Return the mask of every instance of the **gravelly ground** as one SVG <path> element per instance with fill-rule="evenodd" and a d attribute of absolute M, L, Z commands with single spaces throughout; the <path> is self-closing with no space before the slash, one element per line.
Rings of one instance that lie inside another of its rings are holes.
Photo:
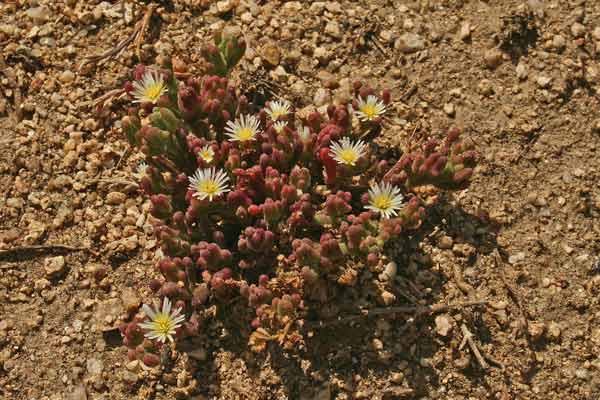
<path fill-rule="evenodd" d="M 0 398 L 11 399 L 332 399 L 549 399 L 594 399 L 600 397 L 600 162 L 597 156 L 600 143 L 599 93 L 600 3 L 589 1 L 493 1 L 342 1 L 338 2 L 220 1 L 201 9 L 199 1 L 166 2 L 17 0 L 0 3 L 0 250 L 40 243 L 88 247 L 92 250 L 21 251 L 0 256 Z M 470 298 L 489 298 L 490 306 L 456 310 L 430 318 L 408 319 L 404 316 L 320 331 L 302 355 L 254 355 L 230 332 L 215 323 L 189 358 L 181 356 L 173 370 L 160 374 L 141 370 L 137 364 L 127 363 L 124 351 L 105 330 L 116 324 L 124 306 L 148 298 L 147 283 L 157 248 L 145 216 L 146 206 L 131 177 L 139 155 L 129 150 L 110 111 L 98 119 L 93 101 L 123 83 L 137 58 L 134 44 L 112 60 L 81 66 L 84 57 L 104 52 L 128 37 L 149 3 L 158 5 L 140 51 L 143 62 L 152 63 L 155 56 L 176 54 L 194 69 L 199 60 L 199 44 L 224 25 L 240 26 L 251 46 L 234 76 L 258 99 L 275 94 L 317 107 L 349 97 L 352 82 L 359 77 L 378 87 L 392 87 L 394 106 L 383 144 L 404 150 L 416 140 L 458 124 L 476 142 L 483 159 L 470 189 L 449 198 L 432 212 L 427 234 L 405 273 L 425 303 L 457 302 Z M 484 371 L 462 342 L 461 324 L 467 325 L 491 366 Z"/>

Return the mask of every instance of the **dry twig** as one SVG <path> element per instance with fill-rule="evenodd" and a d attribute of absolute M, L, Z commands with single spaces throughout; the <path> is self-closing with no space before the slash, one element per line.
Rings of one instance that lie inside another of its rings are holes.
<path fill-rule="evenodd" d="M 473 334 L 470 332 L 465 324 L 461 324 L 461 330 L 463 334 L 463 340 L 460 345 L 458 349 L 462 349 L 467 342 L 475 357 L 481 366 L 484 370 L 489 368 L 489 364 L 486 362 L 473 339 Z"/>
<path fill-rule="evenodd" d="M 13 247 L 8 249 L 0 250 L 0 258 L 2 258 L 21 253 L 28 252 L 51 252 L 56 250 L 69 251 L 90 251 L 90 247 L 74 246 L 67 245 L 61 244 L 49 244 L 47 245 L 29 245 Z M 6 266 L 2 266 L 1 269 L 10 269 Z"/>
<path fill-rule="evenodd" d="M 331 321 L 325 321 L 309 322 L 305 325 L 309 328 L 322 328 L 340 324 L 345 324 L 363 319 L 367 317 L 382 315 L 397 314 L 413 314 L 417 317 L 426 315 L 430 315 L 450 310 L 473 306 L 484 305 L 488 304 L 488 300 L 475 300 L 471 301 L 467 301 L 454 304 L 437 304 L 430 306 L 405 306 L 378 308 L 362 310 L 360 315 L 355 315 L 346 317 Z"/>
<path fill-rule="evenodd" d="M 106 59 L 110 59 L 119 55 L 127 46 L 133 42 L 136 47 L 136 54 L 141 61 L 140 47 L 143 42 L 144 36 L 149 24 L 150 19 L 157 6 L 156 4 L 150 4 L 147 9 L 142 19 L 136 23 L 132 33 L 128 37 L 112 48 L 98 55 L 86 56 L 79 67 L 79 71 L 86 65 L 90 63 L 98 63 Z"/>

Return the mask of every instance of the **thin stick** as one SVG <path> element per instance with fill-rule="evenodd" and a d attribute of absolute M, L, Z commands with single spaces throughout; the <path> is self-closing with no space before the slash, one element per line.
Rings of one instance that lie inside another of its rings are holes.
<path fill-rule="evenodd" d="M 73 246 L 61 244 L 50 244 L 48 245 L 30 245 L 13 247 L 5 250 L 0 250 L 0 258 L 16 254 L 30 251 L 35 252 L 48 252 L 56 250 L 71 251 L 77 251 L 90 250 L 90 247 Z"/>
<path fill-rule="evenodd" d="M 489 364 L 486 362 L 473 339 L 473 334 L 470 332 L 465 324 L 461 324 L 461 330 L 463 334 L 463 340 L 459 348 L 464 347 L 466 341 L 475 356 L 480 365 L 484 370 L 489 368 Z"/>
<path fill-rule="evenodd" d="M 306 326 L 310 328 L 322 328 L 340 324 L 344 324 L 364 319 L 366 317 L 393 314 L 414 314 L 417 316 L 430 315 L 454 309 L 458 309 L 466 307 L 489 304 L 487 300 L 474 300 L 472 301 L 467 301 L 454 304 L 437 304 L 430 306 L 404 306 L 381 308 L 362 310 L 360 315 L 355 315 L 331 321 L 325 321 L 307 322 Z"/>
<path fill-rule="evenodd" d="M 121 95 L 125 93 L 125 90 L 121 88 L 117 89 L 113 89 L 108 92 L 95 99 L 87 102 L 86 105 L 93 105 L 104 104 L 107 100 Z"/>
<path fill-rule="evenodd" d="M 141 46 L 143 42 L 144 36 L 149 24 L 152 15 L 157 6 L 154 4 L 150 4 L 141 22 L 138 33 L 136 36 L 135 42 L 136 50 L 136 54 L 139 60 L 141 60 Z"/>
<path fill-rule="evenodd" d="M 140 47 L 143 41 L 144 35 L 149 23 L 151 16 L 158 5 L 152 4 L 148 6 L 148 7 L 141 21 L 137 22 L 132 33 L 129 36 L 114 47 L 98 55 L 86 56 L 79 67 L 80 70 L 89 63 L 97 63 L 103 60 L 111 58 L 120 54 L 127 46 L 133 42 L 135 42 L 136 48 L 136 54 L 140 60 Z"/>

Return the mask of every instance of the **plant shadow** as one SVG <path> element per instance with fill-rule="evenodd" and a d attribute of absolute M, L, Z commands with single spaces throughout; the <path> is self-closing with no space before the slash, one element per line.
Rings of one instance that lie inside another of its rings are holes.
<path fill-rule="evenodd" d="M 454 326 L 455 334 L 443 338 L 434 329 L 436 315 L 429 314 L 391 313 L 353 318 L 360 314 L 355 293 L 353 300 L 339 306 L 343 311 L 340 317 L 353 316 L 343 323 L 326 323 L 321 327 L 306 328 L 306 342 L 301 350 L 286 352 L 273 342 L 264 353 L 252 353 L 248 347 L 247 332 L 234 321 L 222 319 L 219 323 L 229 335 L 207 351 L 209 355 L 196 372 L 202 388 L 212 387 L 210 394 L 204 389 L 209 398 L 220 397 L 224 380 L 215 376 L 214 371 L 220 367 L 215 364 L 217 352 L 223 350 L 242 360 L 249 379 L 256 384 L 254 389 L 265 386 L 259 383 L 264 380 L 265 368 L 277 377 L 278 384 L 289 399 L 321 399 L 334 398 L 344 392 L 348 399 L 360 392 L 368 398 L 394 399 L 398 398 L 409 399 L 432 395 L 434 390 L 441 385 L 438 364 L 446 362 L 438 356 L 444 348 L 456 348 L 461 330 Z M 489 221 L 452 204 L 448 197 L 441 197 L 439 203 L 430 209 L 427 221 L 409 240 L 406 248 L 413 257 L 402 256 L 395 258 L 399 266 L 397 280 L 385 287 L 396 296 L 395 306 L 431 305 L 445 301 L 443 293 L 447 278 L 426 262 L 415 267 L 411 260 L 424 258 L 417 246 L 440 227 L 459 242 L 469 243 L 480 253 L 489 254 L 496 246 L 497 227 Z M 485 344 L 493 340 L 481 316 L 483 305 L 468 310 L 469 325 L 480 341 Z M 470 361 L 461 370 L 468 380 L 483 381 L 484 372 L 471 356 Z M 267 399 L 276 398 L 273 393 L 261 393 L 257 391 L 245 398 Z M 374 299 L 369 299 L 368 308 L 379 308 Z M 463 349 L 460 354 L 469 354 L 469 349 Z M 307 327 L 318 321 L 308 320 Z M 456 310 L 448 313 L 460 313 L 464 311 Z"/>

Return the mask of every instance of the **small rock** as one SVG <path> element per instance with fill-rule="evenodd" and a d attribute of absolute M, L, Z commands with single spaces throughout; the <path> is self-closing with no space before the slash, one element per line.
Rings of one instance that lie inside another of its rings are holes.
<path fill-rule="evenodd" d="M 51 286 L 51 282 L 44 278 L 43 278 L 36 280 L 34 283 L 34 287 L 36 291 L 40 292 L 43 290 L 47 289 Z"/>
<path fill-rule="evenodd" d="M 338 39 L 342 37 L 340 26 L 338 22 L 334 20 L 331 20 L 326 24 L 325 29 L 325 33 L 333 37 Z"/>
<path fill-rule="evenodd" d="M 438 315 L 435 319 L 435 327 L 436 333 L 443 337 L 449 336 L 448 335 L 452 329 L 452 326 L 450 318 L 446 315 Z"/>
<path fill-rule="evenodd" d="M 521 261 L 525 260 L 526 255 L 525 254 L 524 252 L 520 252 L 509 256 L 508 260 L 510 264 L 514 264 L 513 265 Z"/>
<path fill-rule="evenodd" d="M 376 338 L 375 337 L 372 341 L 372 344 L 374 349 L 380 351 L 378 350 L 383 350 L 384 346 L 382 341 L 380 339 Z"/>
<path fill-rule="evenodd" d="M 380 281 L 392 281 L 395 279 L 397 272 L 397 264 L 393 261 L 391 262 L 390 262 L 385 266 L 384 270 L 378 277 Z"/>
<path fill-rule="evenodd" d="M 453 239 L 450 237 L 446 235 L 442 236 L 438 239 L 438 248 L 443 249 L 451 249 L 453 245 Z"/>
<path fill-rule="evenodd" d="M 65 261 L 64 256 L 58 256 L 54 257 L 46 258 L 44 266 L 45 273 L 47 277 L 52 278 L 56 277 L 64 273 L 66 264 Z"/>
<path fill-rule="evenodd" d="M 518 79 L 522 80 L 526 80 L 528 76 L 528 70 L 527 65 L 521 62 L 521 63 L 518 64 L 516 68 L 516 72 Z"/>
<path fill-rule="evenodd" d="M 396 296 L 392 293 L 388 291 L 384 290 L 381 294 L 381 302 L 386 306 L 388 306 L 392 304 L 396 301 Z"/>
<path fill-rule="evenodd" d="M 496 69 L 502 62 L 503 57 L 502 52 L 501 52 L 497 49 L 491 49 L 487 51 L 486 52 L 484 56 L 485 62 L 488 68 L 492 69 Z"/>
<path fill-rule="evenodd" d="M 483 79 L 479 82 L 478 87 L 478 89 L 481 94 L 485 96 L 491 96 L 494 92 L 494 90 L 493 85 L 491 81 L 487 79 Z"/>
<path fill-rule="evenodd" d="M 138 376 L 136 373 L 126 370 L 125 370 L 121 372 L 121 378 L 123 382 L 127 384 L 132 385 L 138 382 Z"/>
<path fill-rule="evenodd" d="M 250 24 L 254 19 L 254 18 L 250 12 L 244 12 L 240 17 L 242 22 L 245 24 Z"/>
<path fill-rule="evenodd" d="M 453 253 L 457 255 L 458 256 L 466 257 L 468 258 L 475 254 L 476 250 L 474 246 L 468 243 L 457 243 L 452 247 Z"/>
<path fill-rule="evenodd" d="M 391 376 L 391 381 L 394 383 L 399 384 L 403 383 L 405 377 L 403 372 L 393 372 Z"/>
<path fill-rule="evenodd" d="M 464 22 L 461 27 L 459 33 L 459 38 L 464 41 L 468 40 L 471 36 L 471 27 L 469 23 L 468 22 Z"/>
<path fill-rule="evenodd" d="M 217 12 L 220 14 L 225 14 L 231 11 L 235 6 L 236 2 L 229 0 L 225 0 L 221 1 L 217 1 L 216 4 Z"/>
<path fill-rule="evenodd" d="M 593 38 L 599 41 L 600 41 L 600 26 L 599 26 L 595 28 L 592 33 Z"/>
<path fill-rule="evenodd" d="M 93 358 L 88 358 L 86 362 L 86 366 L 87 370 L 90 375 L 97 375 L 101 374 L 104 368 L 104 366 L 103 362 L 99 359 Z"/>
<path fill-rule="evenodd" d="M 137 294 L 133 289 L 129 288 L 125 288 L 121 295 L 121 300 L 125 309 L 128 313 L 132 313 L 138 310 L 141 303 L 141 301 Z"/>
<path fill-rule="evenodd" d="M 118 205 L 124 203 L 127 198 L 126 194 L 119 192 L 109 192 L 106 197 L 106 198 L 105 202 L 110 205 Z"/>
<path fill-rule="evenodd" d="M 544 76 L 538 76 L 538 77 L 536 80 L 537 84 L 542 88 L 547 88 L 549 87 L 552 80 L 552 78 Z"/>
<path fill-rule="evenodd" d="M 532 323 L 528 324 L 528 332 L 530 336 L 533 340 L 537 340 L 541 338 L 545 331 L 546 326 L 542 323 Z"/>
<path fill-rule="evenodd" d="M 552 47 L 557 50 L 562 50 L 564 49 L 566 45 L 566 41 L 564 37 L 560 35 L 555 35 L 552 40 Z"/>
<path fill-rule="evenodd" d="M 26 11 L 26 15 L 30 18 L 36 23 L 40 24 L 46 21 L 50 18 L 50 11 L 47 7 L 43 6 L 39 6 L 41 7 L 35 7 L 31 8 Z"/>
<path fill-rule="evenodd" d="M 87 400 L 87 395 L 85 386 L 81 385 L 78 386 L 77 385 L 69 395 L 68 400 Z"/>
<path fill-rule="evenodd" d="M 319 107 L 325 105 L 329 103 L 331 99 L 331 94 L 329 90 L 323 88 L 319 88 L 315 93 L 313 101 L 314 101 L 315 106 Z"/>
<path fill-rule="evenodd" d="M 66 70 L 62 72 L 59 78 L 60 81 L 64 83 L 69 83 L 73 81 L 75 77 L 74 73 L 73 72 L 69 70 Z"/>
<path fill-rule="evenodd" d="M 262 49 L 262 56 L 268 64 L 274 67 L 278 66 L 280 62 L 281 55 L 279 49 L 275 44 L 271 43 L 267 43 Z"/>
<path fill-rule="evenodd" d="M 588 380 L 589 378 L 589 373 L 586 369 L 580 368 L 579 368 L 575 370 L 575 376 L 579 379 L 584 380 Z"/>
<path fill-rule="evenodd" d="M 412 33 L 404 33 L 395 41 L 394 48 L 404 53 L 411 53 L 419 51 L 425 48 L 425 40 L 420 36 L 416 34 Z"/>
<path fill-rule="evenodd" d="M 559 341 L 561 336 L 561 329 L 559 325 L 555 322 L 551 322 L 548 327 L 546 334 L 547 339 L 551 341 Z"/>
<path fill-rule="evenodd" d="M 278 65 L 271 73 L 271 75 L 275 81 L 281 82 L 286 81 L 288 77 L 288 75 L 285 69 L 282 65 Z"/>
<path fill-rule="evenodd" d="M 586 29 L 585 26 L 580 23 L 576 22 L 571 27 L 571 32 L 574 37 L 579 38 L 585 36 Z"/>
<path fill-rule="evenodd" d="M 17 30 L 17 26 L 16 25 L 6 24 L 0 24 L 0 31 L 8 36 L 12 36 Z"/>
<path fill-rule="evenodd" d="M 25 242 L 29 243 L 33 243 L 40 239 L 43 234 L 45 233 L 46 229 L 46 225 L 42 222 L 36 220 L 32 220 L 28 226 L 28 232 L 24 239 Z"/>
<path fill-rule="evenodd" d="M 455 108 L 453 104 L 451 103 L 445 103 L 443 107 L 444 111 L 448 116 L 453 117 L 455 114 Z"/>
<path fill-rule="evenodd" d="M 126 364 L 125 365 L 126 369 L 133 372 L 137 372 L 140 368 L 140 361 L 138 360 L 135 360 L 131 361 Z"/>
<path fill-rule="evenodd" d="M 329 61 L 331 57 L 331 55 L 329 51 L 324 47 L 319 46 L 315 48 L 313 55 L 322 65 L 326 65 Z"/>

